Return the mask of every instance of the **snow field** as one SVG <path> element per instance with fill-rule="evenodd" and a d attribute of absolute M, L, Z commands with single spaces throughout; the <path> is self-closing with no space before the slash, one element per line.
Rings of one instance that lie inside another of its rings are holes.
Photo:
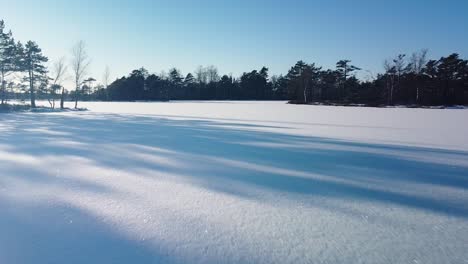
<path fill-rule="evenodd" d="M 468 110 L 386 109 L 287 105 L 283 102 L 182 102 L 160 103 L 90 103 L 81 103 L 89 112 L 0 114 L 0 263 L 460 263 L 468 263 L 468 134 Z"/>

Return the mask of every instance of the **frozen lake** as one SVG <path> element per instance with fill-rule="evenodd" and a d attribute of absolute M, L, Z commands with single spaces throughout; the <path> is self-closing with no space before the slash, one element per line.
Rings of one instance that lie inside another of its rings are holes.
<path fill-rule="evenodd" d="M 158 103 L 88 103 L 79 104 L 91 110 L 86 112 L 0 114 L 0 263 L 468 263 L 468 110 L 390 109 L 288 105 L 283 102 L 180 102 Z"/>

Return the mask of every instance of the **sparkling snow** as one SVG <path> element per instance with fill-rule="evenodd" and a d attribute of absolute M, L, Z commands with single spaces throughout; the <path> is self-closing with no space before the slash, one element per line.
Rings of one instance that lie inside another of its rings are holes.
<path fill-rule="evenodd" d="M 288 105 L 283 102 L 171 102 L 167 103 L 81 103 L 89 112 L 0 114 L 0 263 L 321 263 L 468 263 L 468 110 L 390 109 Z"/>

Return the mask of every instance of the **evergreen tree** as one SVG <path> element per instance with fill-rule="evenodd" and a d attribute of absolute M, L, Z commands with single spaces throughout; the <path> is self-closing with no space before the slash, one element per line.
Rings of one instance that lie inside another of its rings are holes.
<path fill-rule="evenodd" d="M 241 77 L 240 81 L 240 85 L 242 92 L 243 99 L 253 99 L 260 100 L 265 99 L 265 91 L 268 86 L 268 79 L 267 81 L 268 73 L 268 69 L 264 66 L 260 71 L 254 70 L 248 73 L 244 73 Z"/>
<path fill-rule="evenodd" d="M 223 75 L 220 80 L 218 86 L 218 90 L 217 95 L 218 99 L 224 99 L 222 100 L 230 99 L 232 94 L 232 90 L 234 89 L 233 79 L 232 77 L 227 75 Z"/>
<path fill-rule="evenodd" d="M 198 84 L 197 86 L 196 81 L 193 75 L 194 74 L 188 73 L 184 79 L 183 84 L 184 89 L 185 91 L 185 95 L 186 95 L 185 99 L 197 99 L 197 95 L 196 91 Z"/>
<path fill-rule="evenodd" d="M 458 54 L 454 53 L 446 57 L 442 57 L 439 61 L 437 68 L 438 77 L 440 78 L 443 94 L 443 98 L 446 103 L 451 104 L 458 103 L 459 101 L 457 98 L 458 95 L 463 96 L 463 89 L 461 85 L 464 76 L 464 72 L 467 65 L 467 61 L 460 59 Z"/>
<path fill-rule="evenodd" d="M 308 64 L 303 61 L 298 61 L 294 67 L 292 67 L 288 73 L 287 77 L 289 81 L 288 87 L 289 95 L 292 100 L 299 102 L 308 103 L 310 98 L 310 95 L 313 94 L 312 89 L 317 86 L 318 79 L 319 75 L 320 67 L 316 67 L 314 63 Z"/>
<path fill-rule="evenodd" d="M 168 79 L 171 85 L 170 92 L 170 99 L 184 98 L 185 94 L 183 90 L 183 83 L 184 77 L 183 79 L 182 75 L 178 69 L 174 68 L 173 68 L 169 70 L 169 72 Z"/>
<path fill-rule="evenodd" d="M 24 53 L 24 58 L 23 69 L 28 73 L 26 78 L 29 84 L 29 90 L 31 103 L 31 107 L 36 107 L 35 100 L 36 100 L 35 87 L 36 81 L 41 80 L 41 76 L 43 76 L 48 72 L 44 64 L 49 59 L 43 55 L 42 51 L 36 43 L 32 41 L 28 41 L 25 46 Z"/>
<path fill-rule="evenodd" d="M 346 92 L 346 83 L 348 76 L 350 76 L 352 72 L 361 70 L 361 69 L 353 65 L 350 65 L 351 61 L 349 60 L 341 60 L 336 63 L 336 67 L 337 71 L 340 75 L 342 79 L 342 93 L 345 94 Z"/>
<path fill-rule="evenodd" d="M 18 70 L 19 62 L 16 47 L 11 31 L 7 32 L 5 30 L 5 25 L 3 20 L 0 20 L 0 84 L 1 104 L 4 104 L 6 100 L 6 88 L 7 82 L 6 77 L 13 72 Z"/>
<path fill-rule="evenodd" d="M 282 100 L 286 100 L 288 97 L 288 79 L 281 75 L 279 76 L 272 76 L 271 79 L 273 98 L 271 99 Z"/>

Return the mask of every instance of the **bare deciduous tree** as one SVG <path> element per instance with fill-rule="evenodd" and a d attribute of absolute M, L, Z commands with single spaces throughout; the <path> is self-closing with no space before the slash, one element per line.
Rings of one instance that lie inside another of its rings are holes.
<path fill-rule="evenodd" d="M 218 69 L 214 66 L 212 65 L 205 68 L 206 74 L 208 77 L 208 83 L 211 83 L 219 81 L 220 77 L 219 78 Z"/>
<path fill-rule="evenodd" d="M 424 49 L 419 52 L 417 52 L 413 53 L 410 59 L 409 66 L 409 70 L 413 73 L 415 77 L 416 89 L 416 103 L 419 103 L 420 95 L 420 79 L 423 72 L 423 70 L 427 63 L 427 56 L 428 50 Z"/>
<path fill-rule="evenodd" d="M 421 74 L 427 62 L 427 56 L 428 50 L 426 49 L 421 50 L 421 51 L 413 53 L 411 57 L 410 58 L 409 64 L 410 68 L 410 71 L 416 74 Z"/>
<path fill-rule="evenodd" d="M 205 85 L 208 81 L 208 76 L 206 71 L 204 67 L 202 66 L 198 66 L 194 73 L 195 73 L 196 79 L 199 84 L 204 83 Z"/>
<path fill-rule="evenodd" d="M 67 77 L 66 75 L 68 68 L 65 62 L 67 62 L 66 61 L 65 57 L 62 57 L 54 63 L 52 69 L 52 85 L 51 89 L 53 93 L 57 90 L 60 89 L 61 91 L 61 95 L 60 106 L 63 110 L 64 106 L 64 102 L 65 90 L 63 86 L 63 82 Z M 49 102 L 52 108 L 55 108 L 55 98 L 52 98 L 52 100 L 49 99 Z"/>
<path fill-rule="evenodd" d="M 80 41 L 72 48 L 72 57 L 71 66 L 73 71 L 75 86 L 75 110 L 78 105 L 78 98 L 81 91 L 80 90 L 88 70 L 90 63 L 90 59 L 86 51 L 86 45 L 84 41 Z"/>
<path fill-rule="evenodd" d="M 103 74 L 103 84 L 106 89 L 107 89 L 109 84 L 110 78 L 110 70 L 109 66 L 106 66 L 106 67 Z"/>

